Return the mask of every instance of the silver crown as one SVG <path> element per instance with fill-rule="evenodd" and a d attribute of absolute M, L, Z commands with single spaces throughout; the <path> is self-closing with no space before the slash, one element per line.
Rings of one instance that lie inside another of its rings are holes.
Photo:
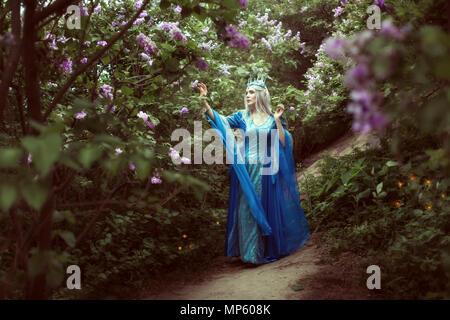
<path fill-rule="evenodd" d="M 256 79 L 250 77 L 248 80 L 247 84 L 247 88 L 253 85 L 256 85 L 261 87 L 265 89 L 266 89 L 266 84 L 265 86 L 266 79 L 265 77 L 262 73 L 258 72 L 257 77 Z"/>

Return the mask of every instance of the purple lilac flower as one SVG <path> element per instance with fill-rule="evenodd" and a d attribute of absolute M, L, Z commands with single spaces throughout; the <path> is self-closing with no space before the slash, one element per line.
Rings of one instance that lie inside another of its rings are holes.
<path fill-rule="evenodd" d="M 89 47 L 91 44 L 91 42 L 89 41 L 85 41 L 84 44 L 85 45 Z"/>
<path fill-rule="evenodd" d="M 173 29 L 172 32 L 172 36 L 175 40 L 185 42 L 187 42 L 187 40 L 185 36 L 183 35 L 179 29 Z"/>
<path fill-rule="evenodd" d="M 68 39 L 66 37 L 62 36 L 63 37 L 59 37 L 57 41 L 63 43 L 67 42 Z"/>
<path fill-rule="evenodd" d="M 268 13 L 265 13 L 265 15 L 261 17 L 259 17 L 259 12 L 256 16 L 256 19 L 260 22 L 264 22 L 268 21 Z M 275 21 L 274 19 L 273 21 Z"/>
<path fill-rule="evenodd" d="M 142 111 L 140 111 L 137 115 L 137 117 L 143 119 L 145 121 L 149 120 L 148 119 L 148 115 Z"/>
<path fill-rule="evenodd" d="M 190 159 L 186 157 L 182 157 L 181 160 L 182 163 L 185 164 L 190 164 L 191 162 L 191 160 Z"/>
<path fill-rule="evenodd" d="M 356 103 L 350 103 L 347 108 L 347 113 L 353 114 L 354 118 L 352 128 L 354 132 L 359 132 L 365 134 L 369 132 L 374 129 L 378 130 L 385 126 L 390 120 L 383 114 L 374 108 L 371 110 L 367 110 L 363 105 Z"/>
<path fill-rule="evenodd" d="M 185 107 L 183 107 L 180 111 L 181 115 L 182 114 L 188 113 L 188 109 Z"/>
<path fill-rule="evenodd" d="M 202 28 L 202 33 L 205 34 L 209 31 L 209 27 L 208 26 L 206 27 L 203 29 Z"/>
<path fill-rule="evenodd" d="M 224 74 L 228 75 L 230 74 L 229 69 L 231 67 L 223 65 L 219 67 L 221 68 L 220 69 L 219 71 Z"/>
<path fill-rule="evenodd" d="M 97 44 L 103 46 L 103 47 L 107 45 L 107 42 L 105 41 L 98 41 Z"/>
<path fill-rule="evenodd" d="M 200 69 L 206 71 L 208 70 L 208 66 L 205 60 L 199 60 L 196 62 L 196 66 Z"/>
<path fill-rule="evenodd" d="M 180 159 L 180 155 L 179 154 L 176 150 L 171 147 L 169 153 L 170 156 L 173 162 L 174 161 Z"/>
<path fill-rule="evenodd" d="M 87 63 L 87 58 L 85 57 L 81 59 L 80 62 L 83 63 Z"/>
<path fill-rule="evenodd" d="M 75 117 L 77 118 L 75 119 L 83 119 L 86 115 L 87 114 L 83 111 L 80 111 L 82 112 L 76 113 Z"/>
<path fill-rule="evenodd" d="M 136 19 L 133 23 L 133 25 L 138 25 L 144 22 L 145 20 L 145 18 L 140 18 Z"/>
<path fill-rule="evenodd" d="M 63 71 L 68 74 L 72 73 L 72 60 L 69 58 L 68 58 L 62 62 L 60 66 Z"/>
<path fill-rule="evenodd" d="M 264 38 L 262 38 L 261 41 L 267 48 L 267 50 L 268 48 L 271 52 L 272 50 L 270 43 Z"/>
<path fill-rule="evenodd" d="M 217 46 L 217 44 L 212 44 L 212 40 L 211 40 L 206 43 L 205 43 L 198 45 L 198 47 L 204 50 L 210 50 L 208 51 L 214 50 Z"/>
<path fill-rule="evenodd" d="M 123 152 L 120 148 L 116 148 L 115 150 L 115 154 L 121 154 Z"/>
<path fill-rule="evenodd" d="M 289 109 L 291 111 L 295 110 L 295 108 L 291 106 Z"/>
<path fill-rule="evenodd" d="M 151 179 L 151 183 L 154 184 L 161 184 L 162 182 L 162 180 L 156 177 L 152 177 Z"/>
<path fill-rule="evenodd" d="M 347 0 L 341 0 L 341 5 L 344 6 L 348 4 Z"/>
<path fill-rule="evenodd" d="M 157 26 L 163 31 L 169 31 L 173 29 L 178 27 L 179 23 L 179 22 L 174 23 L 168 22 L 162 22 Z"/>
<path fill-rule="evenodd" d="M 136 168 L 133 162 L 129 162 L 129 166 L 130 170 L 133 170 L 133 172 Z"/>
<path fill-rule="evenodd" d="M 284 36 L 285 41 L 286 40 L 291 36 L 292 32 L 292 31 L 293 30 L 289 29 Z"/>
<path fill-rule="evenodd" d="M 32 156 L 29 152 L 27 160 L 27 162 L 29 165 L 32 161 Z"/>
<path fill-rule="evenodd" d="M 336 17 L 342 14 L 343 8 L 339 6 L 337 7 L 332 11 L 334 12 L 334 16 Z"/>
<path fill-rule="evenodd" d="M 248 39 L 231 26 L 226 26 L 225 29 L 227 33 L 227 36 L 231 38 L 232 39 L 227 42 L 229 46 L 237 49 L 244 50 L 248 49 L 250 43 Z"/>
<path fill-rule="evenodd" d="M 150 17 L 148 22 L 147 23 L 148 27 L 149 26 L 153 23 L 154 20 L 153 17 Z"/>
<path fill-rule="evenodd" d="M 139 14 L 139 18 L 145 18 L 148 14 L 146 10 L 144 10 Z"/>
<path fill-rule="evenodd" d="M 237 0 L 241 5 L 241 7 L 245 7 L 247 5 L 248 1 L 249 0 Z"/>
<path fill-rule="evenodd" d="M 156 46 L 150 38 L 141 33 L 137 36 L 137 41 L 138 41 L 140 45 L 148 55 L 156 55 L 158 51 L 157 47 Z"/>
<path fill-rule="evenodd" d="M 109 99 L 112 100 L 113 98 L 112 91 L 112 87 L 106 84 L 100 87 L 100 92 L 104 97 Z"/>
<path fill-rule="evenodd" d="M 140 54 L 140 55 L 143 60 L 147 61 L 151 59 L 147 54 L 143 53 Z"/>
<path fill-rule="evenodd" d="M 82 5 L 81 1 L 79 4 L 80 12 L 82 16 L 87 16 L 88 14 L 87 7 L 83 6 Z"/>
<path fill-rule="evenodd" d="M 152 121 L 145 120 L 147 121 L 144 121 L 147 126 L 151 129 L 152 129 L 156 126 L 155 125 Z"/>
<path fill-rule="evenodd" d="M 391 20 L 384 20 L 382 23 L 380 32 L 385 35 L 400 41 L 404 39 L 407 33 L 406 28 L 402 30 L 395 26 Z"/>
<path fill-rule="evenodd" d="M 100 12 L 101 8 L 102 7 L 98 6 L 94 9 L 94 14 L 98 14 Z"/>
<path fill-rule="evenodd" d="M 347 72 L 345 80 L 346 85 L 350 88 L 356 88 L 366 86 L 368 81 L 369 71 L 368 67 L 364 64 L 359 64 Z"/>
<path fill-rule="evenodd" d="M 377 5 L 380 9 L 384 11 L 387 8 L 385 3 L 384 0 L 375 0 L 375 5 Z"/>
<path fill-rule="evenodd" d="M 182 9 L 178 4 L 174 9 L 175 12 L 179 14 L 182 12 Z"/>
<path fill-rule="evenodd" d="M 346 41 L 342 39 L 338 38 L 328 38 L 325 43 L 324 45 L 324 49 L 328 56 L 329 56 L 333 59 L 340 60 L 344 57 L 344 50 L 346 45 Z"/>
<path fill-rule="evenodd" d="M 358 110 L 364 112 L 369 111 L 369 110 L 373 105 L 374 100 L 375 102 L 375 96 L 368 90 L 364 88 L 359 88 L 361 89 L 356 89 L 351 92 L 350 95 L 352 101 L 357 102 L 362 108 Z"/>
<path fill-rule="evenodd" d="M 137 0 L 139 1 L 136 1 L 134 5 L 136 9 L 138 9 L 142 6 L 143 2 L 142 0 Z"/>
<path fill-rule="evenodd" d="M 198 80 L 195 80 L 192 84 L 192 86 L 191 84 L 192 88 L 196 88 L 198 84 Z"/>
<path fill-rule="evenodd" d="M 44 40 L 50 40 L 54 38 L 54 35 L 50 34 L 52 33 L 46 32 L 45 33 Z M 2 36 L 0 34 L 0 40 Z"/>
<path fill-rule="evenodd" d="M 118 17 L 119 20 L 122 20 L 126 17 L 122 14 L 119 14 Z"/>

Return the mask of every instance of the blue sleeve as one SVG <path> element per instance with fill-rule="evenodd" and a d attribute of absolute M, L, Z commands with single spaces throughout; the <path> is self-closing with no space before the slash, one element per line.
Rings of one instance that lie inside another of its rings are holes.
<path fill-rule="evenodd" d="M 242 117 L 241 112 L 242 111 L 238 111 L 238 112 L 232 114 L 224 118 L 228 121 L 228 122 L 231 128 L 238 128 L 240 127 L 239 123 L 239 119 Z"/>

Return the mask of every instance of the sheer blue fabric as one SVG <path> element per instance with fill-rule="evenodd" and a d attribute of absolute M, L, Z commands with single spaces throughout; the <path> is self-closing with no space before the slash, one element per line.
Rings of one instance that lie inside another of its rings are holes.
<path fill-rule="evenodd" d="M 280 141 L 273 116 L 269 117 L 263 124 L 257 127 L 244 109 L 226 117 L 222 116 L 212 109 L 215 122 L 206 114 L 207 119 L 223 142 L 228 158 L 232 162 L 229 167 L 230 187 L 227 227 L 224 255 L 230 257 L 241 256 L 242 261 L 258 264 L 272 262 L 301 248 L 310 236 L 310 229 L 300 203 L 300 197 L 293 158 L 292 149 L 292 139 L 285 127 L 284 118 L 282 120 L 285 136 L 285 148 L 280 143 L 278 150 L 271 148 L 273 142 Z M 245 134 L 242 145 L 237 144 L 231 128 L 241 128 Z M 246 139 L 256 133 L 257 144 L 252 146 Z M 267 144 L 261 157 L 260 143 Z M 266 138 L 260 140 L 258 133 L 262 133 Z M 264 168 L 267 174 L 261 174 Z"/>

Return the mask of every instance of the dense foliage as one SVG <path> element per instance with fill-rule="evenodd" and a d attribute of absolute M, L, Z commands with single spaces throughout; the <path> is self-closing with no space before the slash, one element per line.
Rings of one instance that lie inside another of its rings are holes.
<path fill-rule="evenodd" d="M 378 130 L 381 148 L 354 154 L 348 159 L 330 161 L 318 178 L 299 188 L 310 195 L 304 206 L 313 228 L 330 230 L 329 236 L 339 249 L 354 249 L 364 252 L 372 265 L 374 255 L 387 278 L 392 296 L 441 297 L 448 293 L 444 279 L 449 279 L 448 244 L 450 121 L 448 110 L 450 99 L 450 43 L 448 21 L 440 13 L 449 8 L 445 1 L 375 1 L 381 9 L 381 30 L 367 30 L 367 9 L 374 1 L 343 0 L 279 1 L 216 0 L 196 1 L 172 0 L 93 0 L 89 1 L 61 0 L 32 2 L 12 1 L 0 4 L 0 130 L 0 295 L 7 298 L 118 297 L 130 296 L 149 279 L 173 270 L 189 271 L 203 267 L 222 252 L 227 210 L 228 183 L 226 165 L 198 163 L 173 149 L 172 131 L 184 128 L 192 134 L 203 119 L 196 83 L 207 83 L 211 106 L 225 116 L 242 108 L 247 77 L 261 69 L 267 72 L 272 105 L 283 104 L 294 142 L 294 154 L 297 162 L 350 129 L 363 131 Z M 65 289 L 66 266 L 74 264 L 81 267 L 83 291 Z M 71 13 L 65 10 L 71 4 L 78 5 L 81 21 L 80 28 L 69 28 Z M 406 182 L 414 172 L 416 181 Z M 405 278 L 414 272 L 414 280 Z"/>

